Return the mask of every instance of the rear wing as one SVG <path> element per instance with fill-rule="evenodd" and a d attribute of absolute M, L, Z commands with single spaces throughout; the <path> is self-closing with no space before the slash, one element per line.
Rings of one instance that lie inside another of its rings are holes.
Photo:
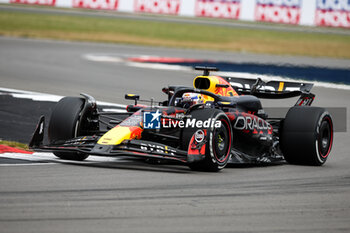
<path fill-rule="evenodd" d="M 234 77 L 219 76 L 226 80 L 235 90 L 239 95 L 253 95 L 259 98 L 274 99 L 281 99 L 295 97 L 300 96 L 300 97 L 295 105 L 303 106 L 304 105 L 310 106 L 316 96 L 309 91 L 314 87 L 312 83 L 291 82 L 279 81 L 271 81 L 265 82 L 259 78 L 255 79 L 251 79 Z M 217 67 L 203 67 L 197 66 L 194 70 L 203 70 L 203 76 L 209 76 L 209 71 L 218 71 Z"/>
<path fill-rule="evenodd" d="M 300 96 L 300 97 L 294 106 L 310 106 L 316 96 L 309 91 L 313 88 L 313 83 L 290 82 L 278 81 L 274 81 L 264 82 L 259 78 L 255 80 L 253 79 L 242 78 L 230 77 L 221 77 L 230 83 L 231 86 L 241 95 L 253 95 L 259 98 L 274 99 L 281 99 L 295 97 Z"/>
<path fill-rule="evenodd" d="M 282 81 L 275 81 L 263 82 L 260 78 L 256 79 L 252 79 L 231 77 L 221 77 L 230 83 L 231 86 L 240 94 L 248 95 L 247 94 L 253 95 L 259 98 L 277 99 L 288 98 L 299 96 L 303 94 L 309 94 L 313 84 L 311 83 L 288 82 Z"/>

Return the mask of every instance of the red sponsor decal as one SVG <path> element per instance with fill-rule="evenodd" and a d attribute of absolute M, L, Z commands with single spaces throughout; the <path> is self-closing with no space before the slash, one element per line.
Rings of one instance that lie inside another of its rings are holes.
<path fill-rule="evenodd" d="M 180 0 L 135 0 L 134 5 L 134 11 L 137 12 L 143 12 L 161 14 L 169 14 L 176 15 L 179 13 L 180 5 Z"/>
<path fill-rule="evenodd" d="M 10 0 L 10 3 L 26 4 L 41 5 L 45 5 L 54 6 L 56 2 L 56 0 Z"/>
<path fill-rule="evenodd" d="M 225 18 L 238 19 L 240 14 L 240 1 L 234 0 L 224 0 L 226 1 L 220 0 L 197 0 L 195 6 L 195 15 L 197 16 L 204 17 L 208 17 Z"/>
<path fill-rule="evenodd" d="M 260 4 L 262 5 L 257 5 L 255 11 L 255 19 L 258 21 L 272 22 L 277 23 L 294 24 L 298 24 L 300 19 L 300 8 L 296 7 L 279 6 L 273 5 L 268 5 Z"/>
<path fill-rule="evenodd" d="M 110 10 L 117 10 L 118 6 L 118 0 L 73 0 L 73 7 L 78 8 L 86 8 L 93 9 Z"/>
<path fill-rule="evenodd" d="M 129 128 L 131 132 L 130 139 L 140 139 L 141 137 L 141 135 L 143 131 L 140 127 L 133 126 L 135 127 L 129 127 Z"/>

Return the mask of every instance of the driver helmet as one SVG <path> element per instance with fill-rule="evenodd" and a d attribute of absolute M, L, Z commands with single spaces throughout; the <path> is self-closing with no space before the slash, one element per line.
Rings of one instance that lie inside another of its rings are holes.
<path fill-rule="evenodd" d="M 184 93 L 182 96 L 181 101 L 184 107 L 190 107 L 196 104 L 204 103 L 203 102 L 203 98 L 201 94 L 191 93 Z"/>

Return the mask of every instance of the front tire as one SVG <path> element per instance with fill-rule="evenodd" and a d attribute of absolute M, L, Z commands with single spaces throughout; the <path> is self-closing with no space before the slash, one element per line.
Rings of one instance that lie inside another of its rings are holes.
<path fill-rule="evenodd" d="M 189 166 L 192 170 L 199 171 L 217 172 L 225 167 L 230 159 L 232 142 L 232 129 L 231 124 L 228 118 L 225 113 L 219 110 L 215 109 L 198 109 L 191 112 L 190 115 L 197 120 L 205 121 L 209 119 L 213 119 L 215 121 L 221 121 L 221 126 L 216 129 L 215 124 L 205 129 L 207 132 L 206 137 L 207 141 L 205 145 L 205 157 L 202 161 L 191 163 L 190 162 Z M 187 151 L 189 146 L 190 141 L 192 137 L 196 132 L 200 128 L 185 128 L 182 132 L 182 148 Z"/>
<path fill-rule="evenodd" d="M 80 115 L 84 105 L 84 99 L 77 97 L 64 97 L 57 103 L 52 112 L 48 128 L 48 135 L 49 143 L 53 144 L 58 141 L 63 140 L 67 140 L 76 137 L 80 135 Z M 62 159 L 80 161 L 85 160 L 88 156 L 87 154 L 71 152 L 53 152 L 56 156 Z"/>
<path fill-rule="evenodd" d="M 281 146 L 282 152 L 287 162 L 293 164 L 320 166 L 326 162 L 331 150 L 333 142 L 333 123 L 331 115 L 323 108 L 303 106 L 295 106 L 289 110 L 283 123 L 281 135 Z"/>

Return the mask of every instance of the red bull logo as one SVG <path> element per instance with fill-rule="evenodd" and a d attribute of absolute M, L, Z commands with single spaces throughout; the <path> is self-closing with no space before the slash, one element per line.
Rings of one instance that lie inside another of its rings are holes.
<path fill-rule="evenodd" d="M 234 19 L 238 19 L 240 14 L 241 0 L 197 0 L 195 6 L 195 16 L 206 17 L 228 18 Z"/>
<path fill-rule="evenodd" d="M 315 24 L 319 26 L 324 26 L 341 27 L 350 28 L 350 1 L 346 0 L 317 0 L 317 5 L 315 17 Z"/>
<path fill-rule="evenodd" d="M 272 22 L 277 23 L 294 24 L 298 24 L 300 20 L 301 8 L 301 0 L 257 0 L 256 4 L 255 15 L 255 19 L 258 21 Z"/>

